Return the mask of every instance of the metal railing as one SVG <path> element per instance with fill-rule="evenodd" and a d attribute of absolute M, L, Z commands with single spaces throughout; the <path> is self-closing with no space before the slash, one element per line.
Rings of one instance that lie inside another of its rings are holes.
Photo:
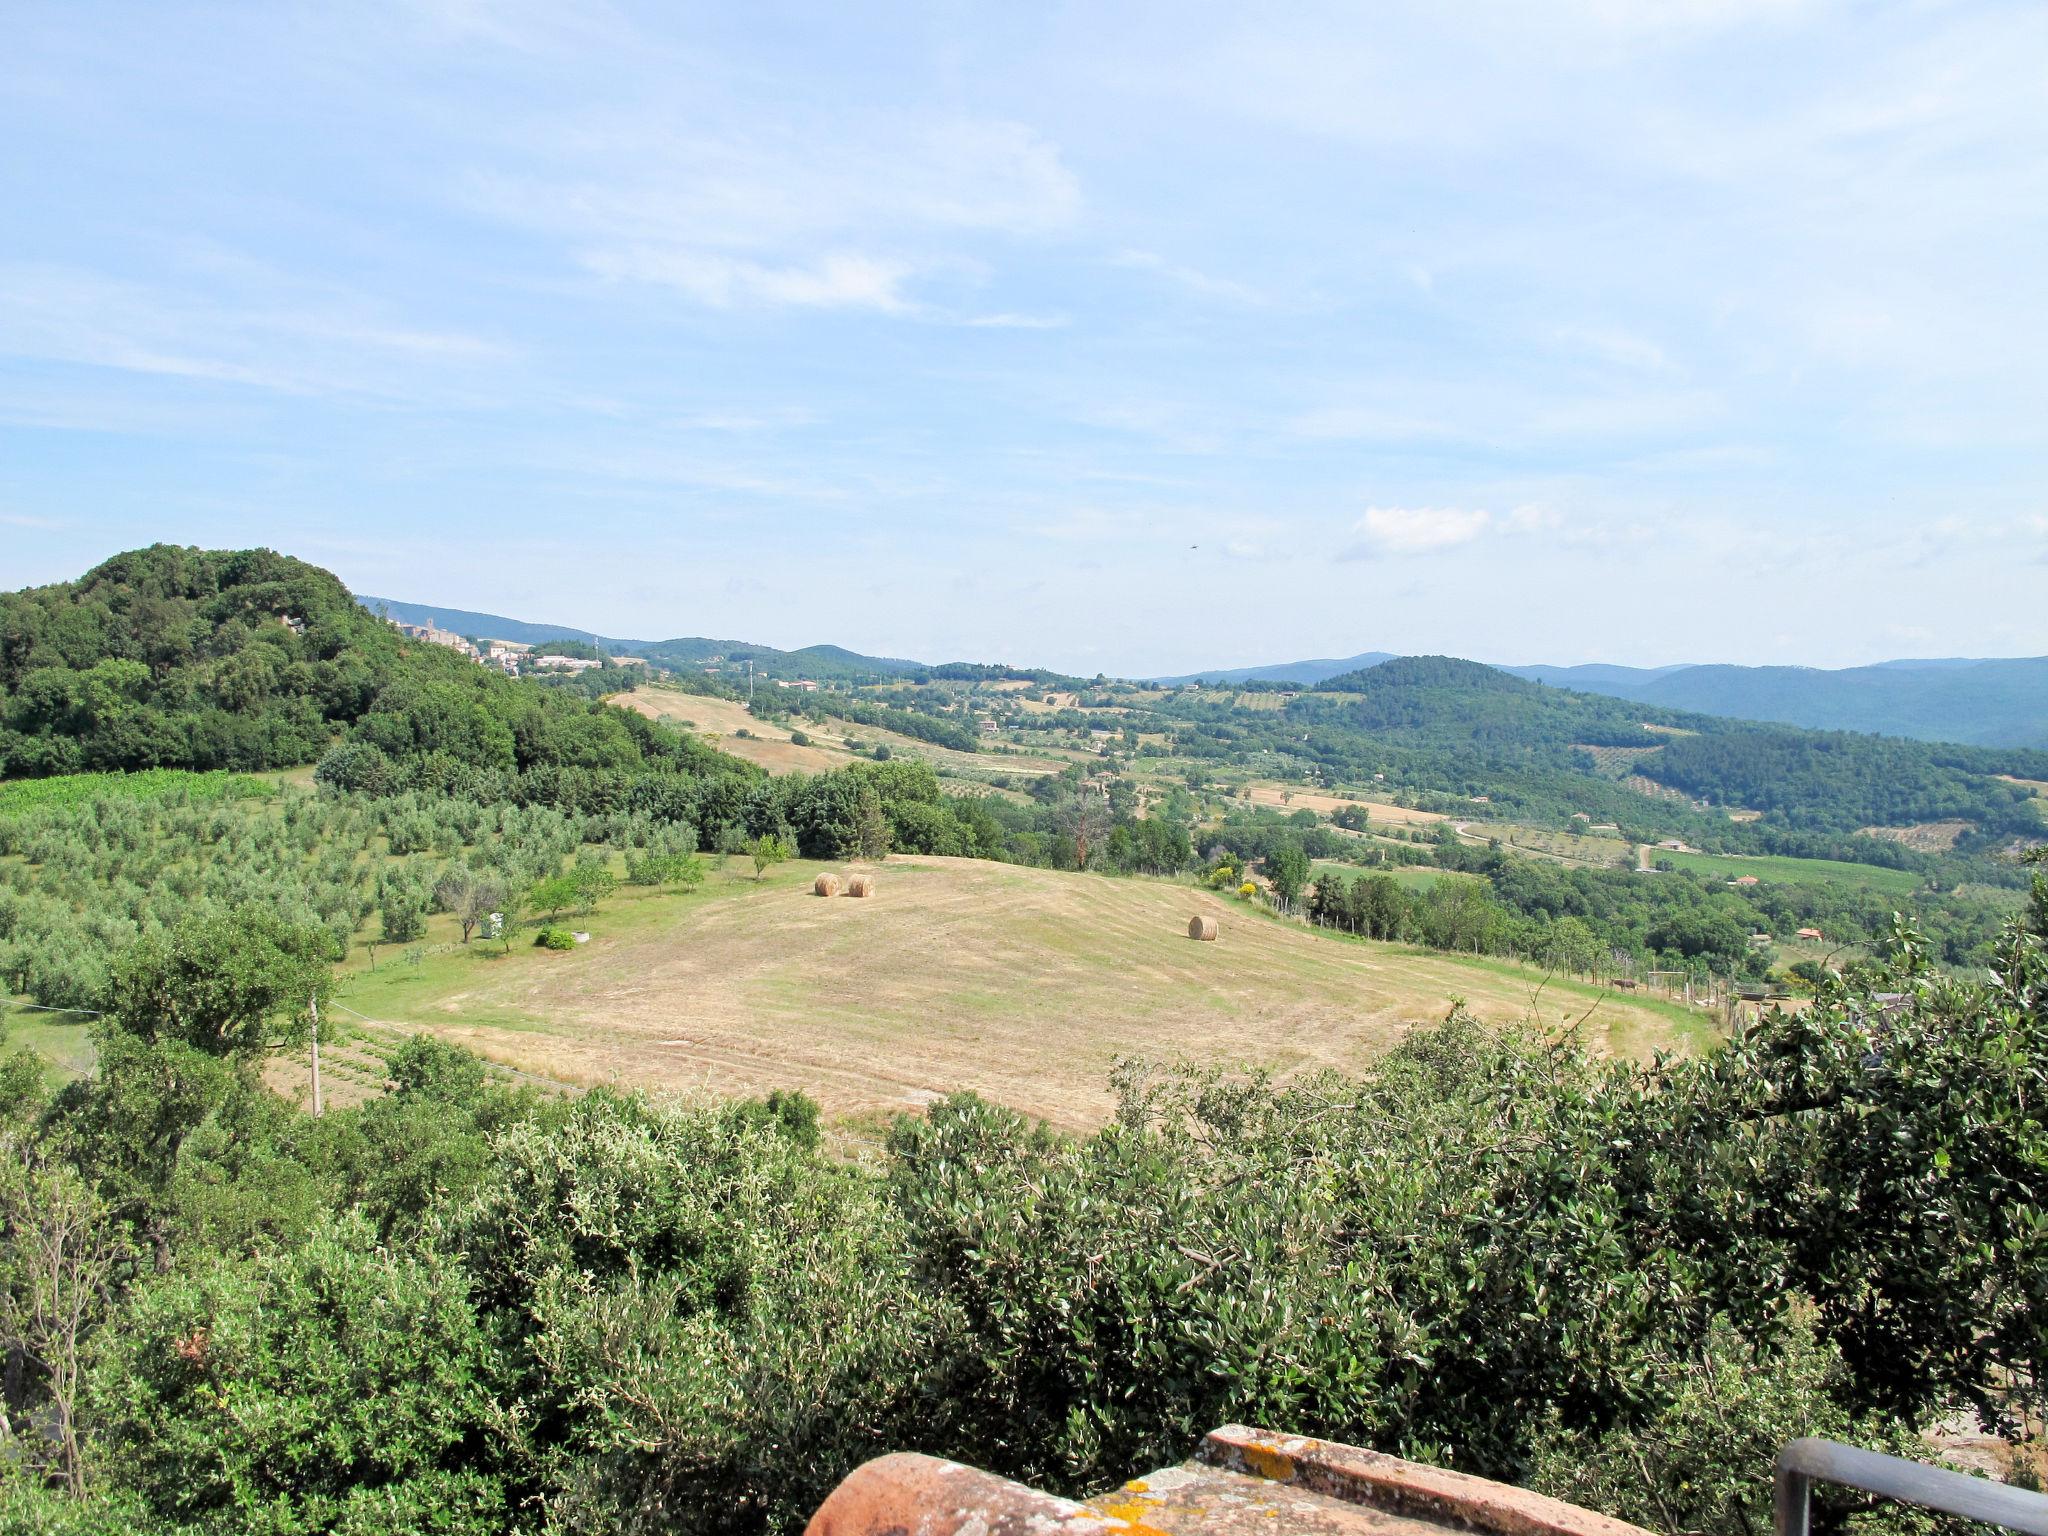
<path fill-rule="evenodd" d="M 1802 1438 L 1790 1442 L 1777 1460 L 1774 1493 L 1776 1536 L 1810 1536 L 1810 1490 L 1817 1480 L 2038 1536 L 2048 1536 L 2048 1496 L 1957 1472 L 1817 1438 Z"/>

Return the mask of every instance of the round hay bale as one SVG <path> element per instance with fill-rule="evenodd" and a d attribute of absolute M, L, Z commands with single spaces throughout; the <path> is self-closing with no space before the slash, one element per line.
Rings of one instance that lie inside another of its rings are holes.
<path fill-rule="evenodd" d="M 1207 915 L 1198 915 L 1191 919 L 1188 928 L 1189 939 L 1204 941 L 1217 941 L 1219 933 L 1219 924 L 1215 917 Z"/>
<path fill-rule="evenodd" d="M 814 881 L 814 894 L 820 897 L 831 897 L 838 894 L 840 887 L 838 877 L 828 872 L 819 874 Z"/>
<path fill-rule="evenodd" d="M 875 884 L 873 876 L 866 874 L 857 874 L 850 877 L 846 893 L 851 897 L 866 898 L 875 894 Z"/>

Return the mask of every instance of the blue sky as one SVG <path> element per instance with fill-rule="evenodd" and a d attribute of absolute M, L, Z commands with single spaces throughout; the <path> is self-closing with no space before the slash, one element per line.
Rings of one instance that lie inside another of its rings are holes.
<path fill-rule="evenodd" d="M 573 0 L 395 0 L 209 7 L 23 1 L 0 63 L 0 586 L 59 579 L 150 540 L 279 547 L 333 568 L 357 590 L 651 637 L 695 634 L 1136 673 L 1384 648 L 1523 660 L 1859 662 L 1897 655 L 2048 653 L 2048 10 L 2039 5 L 1570 0 L 1510 5 L 582 5 Z"/>

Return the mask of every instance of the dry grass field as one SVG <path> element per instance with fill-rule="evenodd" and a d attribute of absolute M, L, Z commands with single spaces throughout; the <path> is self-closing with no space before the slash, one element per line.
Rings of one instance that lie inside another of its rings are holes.
<path fill-rule="evenodd" d="M 970 778 L 992 772 L 1038 774 L 1060 771 L 1071 758 L 1067 756 L 957 751 L 879 728 L 832 717 L 825 724 L 786 726 L 756 718 L 739 701 L 687 693 L 651 684 L 614 696 L 608 701 L 652 718 L 689 725 L 697 734 L 714 739 L 721 750 L 755 763 L 772 773 L 819 772 L 860 760 L 842 744 L 849 737 L 872 743 L 887 743 L 894 754 L 929 761 L 939 774 Z M 791 740 L 792 730 L 802 730 L 812 741 L 801 747 Z M 746 738 L 736 734 L 743 728 L 750 733 Z"/>
<path fill-rule="evenodd" d="M 1327 817 L 1344 806 L 1359 805 L 1366 808 L 1372 821 L 1383 823 L 1416 824 L 1440 822 L 1448 818 L 1439 813 L 1406 808 L 1361 797 L 1352 799 L 1269 783 L 1255 783 L 1247 786 L 1251 800 L 1255 804 L 1290 810 L 1307 808 Z"/>
<path fill-rule="evenodd" d="M 1588 1014 L 1581 1036 L 1604 1049 L 1635 1054 L 1700 1037 L 1699 1019 L 1676 1009 L 1552 982 L 1516 967 L 1328 936 L 1186 885 L 1038 870 L 978 861 L 914 857 L 886 861 L 874 899 L 816 898 L 809 889 L 820 865 L 789 864 L 758 883 L 732 866 L 694 895 L 624 893 L 576 926 L 592 931 L 591 943 L 569 953 L 453 947 L 421 964 L 353 972 L 341 1000 L 367 1016 L 444 1034 L 509 1067 L 581 1084 L 611 1083 L 688 1094 L 750 1094 L 795 1085 L 818 1097 L 834 1122 L 864 1124 L 966 1088 L 1069 1128 L 1098 1124 L 1112 1107 L 1107 1076 L 1119 1056 L 1240 1063 L 1286 1070 L 1362 1064 L 1461 996 L 1490 1021 L 1534 1018 L 1551 1029 Z M 1190 942 L 1185 927 L 1197 912 L 1220 918 L 1220 943 Z"/>

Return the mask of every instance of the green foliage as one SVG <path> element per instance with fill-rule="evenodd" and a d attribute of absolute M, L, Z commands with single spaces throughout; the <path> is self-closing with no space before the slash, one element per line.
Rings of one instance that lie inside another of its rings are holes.
<path fill-rule="evenodd" d="M 763 876 L 767 869 L 791 856 L 792 851 L 780 837 L 771 833 L 764 833 L 755 839 L 748 849 L 757 880 Z"/>
<path fill-rule="evenodd" d="M 115 1250 L 159 1257 L 109 1288 L 80 1423 L 94 1447 L 85 1502 L 53 1506 L 52 1522 L 125 1506 L 141 1528 L 263 1532 L 401 1526 L 491 1533 L 531 1528 L 749 1533 L 796 1530 L 831 1482 L 882 1449 L 928 1449 L 1075 1492 L 1175 1458 L 1217 1421 L 1269 1422 L 1526 1481 L 1663 1529 L 1738 1534 L 1754 1529 L 1770 1454 L 1789 1433 L 1815 1431 L 1910 1450 L 1909 1430 L 1963 1408 L 2011 1419 L 2040 1408 L 2048 1190 L 2043 941 L 2015 927 L 1996 982 L 1972 988 L 1934 979 L 1911 934 L 1900 937 L 1900 1004 L 1837 991 L 1698 1060 L 1641 1068 L 1451 1018 L 1354 1078 L 1122 1068 L 1114 1123 L 1086 1138 L 1064 1138 L 965 1094 L 898 1123 L 878 1167 L 822 1158 L 815 1104 L 800 1094 L 702 1110 L 601 1091 L 556 1104 L 496 1086 L 464 1052 L 420 1039 L 392 1051 L 388 1097 L 311 1122 L 191 1046 L 109 1032 L 102 1076 L 46 1106 L 24 1085 L 11 1120 L 94 1194 Z"/>
<path fill-rule="evenodd" d="M 583 911 L 591 911 L 602 901 L 609 898 L 617 889 L 617 878 L 602 863 L 584 862 L 578 864 L 569 875 L 576 899 Z"/>
<path fill-rule="evenodd" d="M 704 863 L 693 853 L 680 853 L 651 853 L 643 857 L 629 858 L 626 879 L 630 885 L 694 889 L 703 883 Z"/>
<path fill-rule="evenodd" d="M 499 1361 L 471 1306 L 467 1276 L 456 1262 L 427 1248 L 393 1254 L 361 1218 L 340 1217 L 322 1224 L 290 1252 L 248 1260 L 220 1259 L 140 1286 L 125 1309 L 122 1329 L 106 1334 L 91 1391 L 106 1476 L 118 1487 L 138 1491 L 168 1524 L 218 1530 L 226 1523 L 250 1531 L 385 1530 L 406 1513 L 444 1532 L 503 1531 L 511 1511 L 493 1465 L 511 1428 L 499 1406 Z"/>
<path fill-rule="evenodd" d="M 302 1042 L 311 1024 L 310 1009 L 331 990 L 332 945 L 324 929 L 293 924 L 255 906 L 220 916 L 202 915 L 185 920 L 167 932 L 141 939 L 116 968 L 106 999 L 109 1013 L 121 1026 L 144 1040 L 177 1039 L 213 1055 L 254 1057 L 276 1046 Z"/>
<path fill-rule="evenodd" d="M 55 778 L 21 780 L 0 784 L 0 816 L 120 799 L 172 800 L 184 804 L 266 797 L 277 793 L 272 782 L 244 774 L 159 768 L 132 772 L 78 773 Z"/>
<path fill-rule="evenodd" d="M 1275 895 L 1283 906 L 1290 908 L 1307 884 L 1309 873 L 1309 861 L 1299 842 L 1290 839 L 1280 843 L 1264 860 L 1264 871 Z"/>
<path fill-rule="evenodd" d="M 535 911 L 545 911 L 550 924 L 561 911 L 577 906 L 581 900 L 581 889 L 572 873 L 557 873 L 535 883 L 528 896 L 528 903 Z"/>
<path fill-rule="evenodd" d="M 566 951 L 575 948 L 575 940 L 573 934 L 567 930 L 551 926 L 544 926 L 536 931 L 533 946 L 553 951 Z"/>
<path fill-rule="evenodd" d="M 1772 1471 L 1778 1452 L 1794 1437 L 1817 1436 L 1909 1458 L 1925 1457 L 1925 1446 L 1894 1421 L 1849 1412 L 1839 1402 L 1847 1375 L 1836 1352 L 1814 1339 L 1810 1319 L 1794 1312 L 1774 1335 L 1753 1343 L 1721 1319 L 1700 1345 L 1688 1351 L 1659 1351 L 1653 1362 L 1650 1406 L 1631 1421 L 1597 1430 L 1565 1428 L 1553 1415 L 1539 1436 L 1528 1484 L 1544 1493 L 1610 1513 L 1654 1531 L 1754 1536 L 1772 1526 Z M 1841 1492 L 1822 1487 L 1814 1492 L 1816 1523 L 1826 1529 L 1847 1511 Z M 1885 1530 L 1934 1529 L 1934 1522 L 1897 1508 L 1886 1511 Z"/>

